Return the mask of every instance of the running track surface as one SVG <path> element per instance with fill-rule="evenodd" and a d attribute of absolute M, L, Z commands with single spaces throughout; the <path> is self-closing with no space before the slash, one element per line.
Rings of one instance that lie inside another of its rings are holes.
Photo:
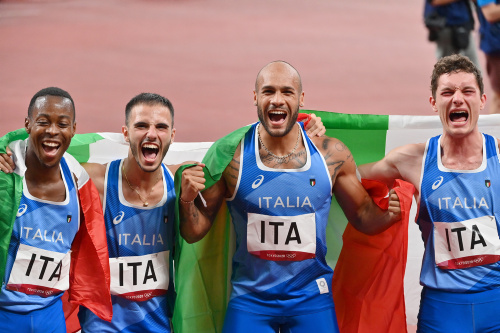
<path fill-rule="evenodd" d="M 124 108 L 130 98 L 141 92 L 155 92 L 170 98 L 175 108 L 176 141 L 213 141 L 232 130 L 257 120 L 253 99 L 253 86 L 257 72 L 267 62 L 278 59 L 287 60 L 301 72 L 305 94 L 305 108 L 350 113 L 433 115 L 428 102 L 430 74 L 434 63 L 434 45 L 426 41 L 426 30 L 422 22 L 422 1 L 414 0 L 306 0 L 46 0 L 0 1 L 0 135 L 23 126 L 29 100 L 36 91 L 47 86 L 58 86 L 69 91 L 76 102 L 78 133 L 104 131 L 119 132 L 124 121 Z M 486 78 L 487 93 L 490 84 Z"/>
<path fill-rule="evenodd" d="M 119 132 L 124 121 L 124 107 L 130 98 L 141 92 L 155 92 L 170 98 L 175 108 L 176 141 L 213 141 L 230 131 L 257 120 L 253 102 L 253 87 L 257 71 L 269 61 L 281 59 L 292 63 L 301 73 L 305 94 L 305 108 L 348 113 L 434 115 L 428 103 L 430 74 L 434 63 L 434 45 L 428 42 L 422 19 L 423 1 L 413 0 L 306 0 L 46 0 L 0 1 L 0 135 L 23 126 L 29 100 L 37 90 L 49 86 L 58 86 L 69 91 L 76 102 L 78 133 L 105 131 Z M 490 91 L 489 82 L 485 78 L 486 94 Z M 480 58 L 484 69 L 484 55 L 480 52 Z"/>

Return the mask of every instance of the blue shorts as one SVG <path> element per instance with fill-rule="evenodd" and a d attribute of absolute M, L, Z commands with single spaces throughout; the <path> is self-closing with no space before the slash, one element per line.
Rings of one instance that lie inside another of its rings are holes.
<path fill-rule="evenodd" d="M 500 332 L 500 290 L 498 289 L 475 293 L 458 293 L 446 292 L 424 287 L 421 298 L 417 329 L 417 333 L 475 333 Z"/>
<path fill-rule="evenodd" d="M 249 312 L 231 307 L 231 303 L 229 303 L 224 322 L 223 333 L 253 333 L 257 332 L 262 333 L 274 333 L 278 332 L 283 333 L 300 333 L 321 332 L 338 333 L 339 331 L 334 307 L 317 312 L 293 316 L 271 316 Z"/>
<path fill-rule="evenodd" d="M 3 310 L 0 309 L 0 333 L 10 333 L 14 332 L 25 333 L 66 333 L 66 327 L 64 314 L 60 297 L 55 303 L 45 308 L 25 313 L 16 313 Z"/>

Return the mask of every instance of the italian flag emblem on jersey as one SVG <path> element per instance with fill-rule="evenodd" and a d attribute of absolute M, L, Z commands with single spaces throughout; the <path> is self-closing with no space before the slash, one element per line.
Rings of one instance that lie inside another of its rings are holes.
<path fill-rule="evenodd" d="M 485 179 L 485 185 L 488 189 L 491 185 L 491 181 L 487 179 L 486 181 Z"/>

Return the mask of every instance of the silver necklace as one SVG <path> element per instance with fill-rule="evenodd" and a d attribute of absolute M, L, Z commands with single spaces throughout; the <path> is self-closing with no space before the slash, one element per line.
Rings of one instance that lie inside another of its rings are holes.
<path fill-rule="evenodd" d="M 260 124 L 259 124 L 256 130 L 257 130 L 259 142 L 267 153 L 277 159 L 279 163 L 282 163 L 295 152 L 299 144 L 300 138 L 300 126 L 298 129 L 298 133 L 297 140 L 295 146 L 291 152 L 286 155 L 282 156 L 280 156 L 276 155 L 269 150 L 264 144 L 261 137 L 259 129 Z"/>

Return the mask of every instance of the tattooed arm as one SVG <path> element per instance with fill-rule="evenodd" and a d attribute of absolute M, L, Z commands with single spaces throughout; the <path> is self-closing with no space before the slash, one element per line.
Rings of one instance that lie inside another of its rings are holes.
<path fill-rule="evenodd" d="M 231 197 L 234 192 L 239 172 L 240 147 L 238 145 L 233 159 L 224 171 L 221 179 L 208 189 L 205 189 L 205 180 L 203 176 L 203 164 L 200 163 L 196 166 L 184 170 L 182 174 L 180 201 L 180 232 L 183 238 L 189 243 L 193 243 L 199 241 L 208 233 L 225 197 Z M 205 204 L 198 194 L 201 190 Z"/>
<path fill-rule="evenodd" d="M 356 173 L 356 165 L 349 149 L 338 139 L 326 137 L 312 139 L 324 157 L 332 180 L 333 192 L 339 204 L 350 223 L 357 229 L 362 232 L 368 234 L 376 234 L 386 229 L 395 222 L 400 219 L 400 213 L 399 200 L 395 192 L 391 190 L 390 197 L 389 210 L 385 211 L 381 210 L 372 200 L 357 178 Z"/>

